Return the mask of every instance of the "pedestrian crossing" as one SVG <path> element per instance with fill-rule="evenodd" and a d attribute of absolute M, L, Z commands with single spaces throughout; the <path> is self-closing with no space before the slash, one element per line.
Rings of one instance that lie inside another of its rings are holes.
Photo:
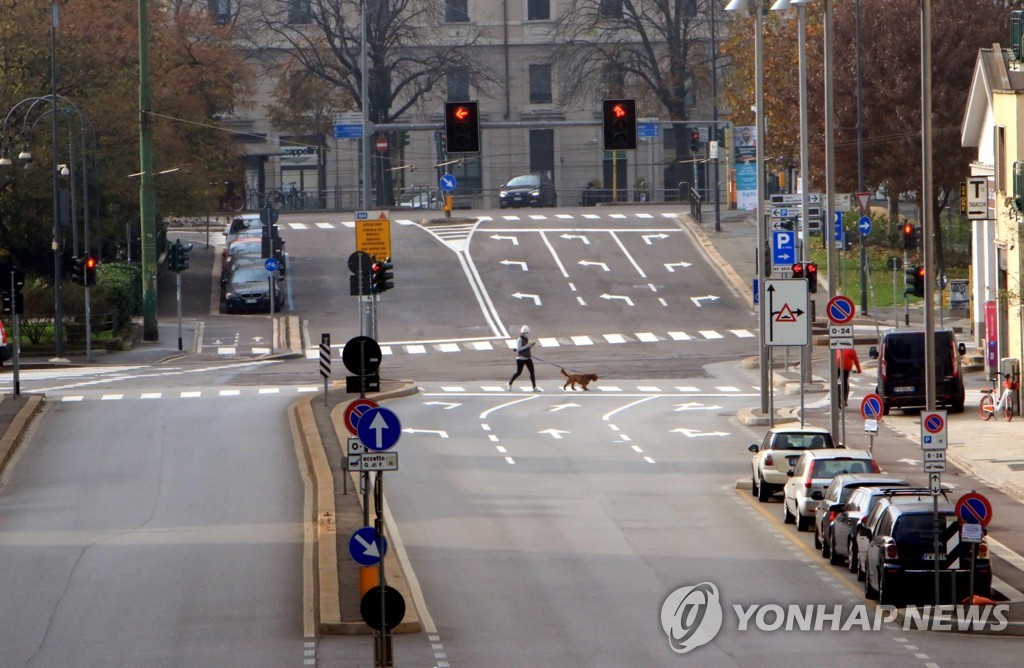
<path fill-rule="evenodd" d="M 637 332 L 629 334 L 609 333 L 598 335 L 577 335 L 565 337 L 541 337 L 536 340 L 540 348 L 582 347 L 602 344 L 618 345 L 630 343 L 691 342 L 720 341 L 726 339 L 753 339 L 757 335 L 750 330 L 737 328 L 724 331 L 712 330 L 673 331 L 663 332 Z M 423 355 L 431 353 L 445 353 L 472 352 L 515 349 L 515 339 L 485 339 L 476 340 L 382 343 L 381 349 L 383 356 L 400 355 Z M 305 355 L 307 359 L 319 359 L 319 347 L 307 348 Z M 335 344 L 333 348 L 342 349 L 345 344 Z"/>
<path fill-rule="evenodd" d="M 106 390 L 93 390 L 82 392 L 72 392 L 55 396 L 54 400 L 60 403 L 75 403 L 89 401 L 155 400 L 168 399 L 215 399 L 224 398 L 297 396 L 321 391 L 323 386 L 309 385 L 302 386 L 258 387 L 251 386 L 211 389 L 164 390 L 160 391 L 131 391 L 117 392 Z"/>

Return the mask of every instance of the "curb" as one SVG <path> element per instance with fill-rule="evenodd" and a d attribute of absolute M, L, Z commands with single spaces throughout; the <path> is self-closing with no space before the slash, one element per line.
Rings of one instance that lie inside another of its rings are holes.
<path fill-rule="evenodd" d="M 24 405 L 18 410 L 10 425 L 0 438 L 0 474 L 4 470 L 11 456 L 19 444 L 35 416 L 39 412 L 45 395 L 32 394 L 20 396 L 26 397 Z M 22 401 L 11 396 L 3 396 L 0 400 L 5 401 Z"/>
<path fill-rule="evenodd" d="M 685 228 L 694 238 L 712 266 L 716 268 L 727 284 L 731 286 L 737 297 L 741 299 L 752 309 L 754 309 L 753 296 L 746 288 L 746 284 L 733 267 L 720 254 L 701 226 L 688 214 L 680 214 L 677 218 Z"/>

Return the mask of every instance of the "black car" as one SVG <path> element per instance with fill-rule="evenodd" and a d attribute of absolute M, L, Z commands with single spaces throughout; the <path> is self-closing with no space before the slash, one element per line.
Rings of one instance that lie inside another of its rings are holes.
<path fill-rule="evenodd" d="M 284 295 L 277 272 L 269 272 L 263 267 L 262 260 L 258 263 L 246 262 L 235 267 L 222 278 L 222 302 L 226 313 L 241 311 L 270 312 L 270 296 L 272 284 L 275 309 L 284 305 Z"/>
<path fill-rule="evenodd" d="M 862 473 L 858 474 L 842 474 L 835 477 L 829 487 L 821 497 L 815 510 L 814 537 L 814 546 L 820 550 L 823 557 L 829 558 L 831 563 L 836 564 L 841 563 L 840 557 L 832 550 L 834 524 L 843 512 L 847 502 L 855 490 L 864 487 L 889 487 L 906 486 L 910 485 L 903 479 L 879 473 Z M 819 492 L 813 492 L 811 498 L 818 498 Z"/>
<path fill-rule="evenodd" d="M 892 408 L 905 409 L 923 408 L 926 404 L 925 381 L 925 331 L 900 329 L 887 331 L 882 336 L 879 347 L 872 346 L 869 352 L 871 358 L 879 360 L 876 391 L 882 398 L 882 413 L 887 416 Z M 934 331 L 935 379 L 936 404 L 949 408 L 950 412 L 959 413 L 964 411 L 965 393 L 960 357 L 967 351 L 963 343 L 958 344 L 953 330 L 944 329 Z"/>
<path fill-rule="evenodd" d="M 530 206 L 528 207 L 556 207 L 556 196 L 554 184 L 547 176 L 540 174 L 532 174 L 513 177 L 499 190 L 499 208 Z"/>
<path fill-rule="evenodd" d="M 881 604 L 922 603 L 932 602 L 935 564 L 938 560 L 940 580 L 940 597 L 948 603 L 955 591 L 960 598 L 970 587 L 970 544 L 959 540 L 960 525 L 952 503 L 942 498 L 938 503 L 939 526 L 939 551 L 935 552 L 933 530 L 933 503 L 929 494 L 923 493 L 918 497 L 907 496 L 887 498 L 876 508 L 877 520 L 872 528 L 859 530 L 871 532 L 864 561 L 865 567 L 864 591 L 867 598 L 878 599 Z M 974 594 L 991 597 L 992 573 L 987 544 L 984 538 L 978 546 L 974 566 Z"/>

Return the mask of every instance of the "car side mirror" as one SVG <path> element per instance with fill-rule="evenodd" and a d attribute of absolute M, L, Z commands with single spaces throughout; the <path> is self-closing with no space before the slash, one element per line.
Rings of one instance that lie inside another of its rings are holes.
<path fill-rule="evenodd" d="M 962 342 L 958 344 L 958 354 L 962 356 L 966 354 L 966 345 Z"/>
<path fill-rule="evenodd" d="M 845 503 L 835 503 L 830 505 L 829 510 L 830 512 L 834 512 L 841 513 L 845 508 Z"/>
<path fill-rule="evenodd" d="M 811 494 L 811 499 L 814 500 L 822 500 L 824 497 L 823 493 L 819 490 L 814 490 Z"/>
<path fill-rule="evenodd" d="M 877 359 L 879 356 L 878 348 L 875 346 L 871 346 L 869 349 L 869 357 L 872 359 Z"/>
<path fill-rule="evenodd" d="M 793 477 L 795 473 L 795 469 L 791 469 L 787 471 L 787 476 L 789 477 Z"/>
<path fill-rule="evenodd" d="M 750 444 L 752 445 L 748 446 L 748 451 L 752 453 L 756 453 L 760 450 L 757 444 Z"/>

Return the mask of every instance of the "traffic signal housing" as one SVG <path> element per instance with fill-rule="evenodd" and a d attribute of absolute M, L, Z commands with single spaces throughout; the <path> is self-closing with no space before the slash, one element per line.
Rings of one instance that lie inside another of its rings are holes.
<path fill-rule="evenodd" d="M 372 288 L 371 292 L 374 294 L 380 294 L 394 287 L 393 280 L 394 276 L 391 272 L 394 265 L 390 261 L 390 257 L 382 262 L 375 262 L 372 266 L 371 284 Z"/>
<path fill-rule="evenodd" d="M 816 263 L 810 262 L 805 264 L 805 273 L 808 285 L 808 292 L 813 294 L 817 292 L 818 286 L 818 269 Z"/>
<path fill-rule="evenodd" d="M 84 268 L 84 286 L 89 287 L 94 286 L 96 282 L 96 271 L 98 264 L 98 260 L 94 257 L 90 255 L 87 255 L 82 259 Z"/>
<path fill-rule="evenodd" d="M 371 281 L 373 261 L 370 256 L 361 252 L 355 252 L 349 261 L 349 267 L 351 272 L 350 281 L 350 296 L 359 296 L 372 294 L 372 279 Z"/>
<path fill-rule="evenodd" d="M 804 263 L 794 263 L 792 266 L 792 273 L 791 278 L 796 279 L 803 279 L 806 277 Z"/>
<path fill-rule="evenodd" d="M 193 243 L 186 244 L 182 244 L 179 239 L 177 243 L 179 247 L 177 256 L 178 262 L 178 271 L 188 270 L 189 266 L 189 254 L 193 248 Z"/>
<path fill-rule="evenodd" d="M 917 248 L 918 242 L 918 234 L 916 226 L 910 223 L 904 223 L 902 227 L 902 232 L 903 246 L 904 250 L 913 250 Z"/>
<path fill-rule="evenodd" d="M 604 151 L 637 150 L 637 130 L 636 101 L 632 99 L 605 99 L 602 107 Z"/>
<path fill-rule="evenodd" d="M 924 297 L 925 283 L 925 275 L 926 271 L 924 266 L 918 266 L 905 269 L 905 290 L 904 295 L 910 295 L 922 298 Z"/>
<path fill-rule="evenodd" d="M 165 266 L 170 271 L 177 271 L 177 266 L 178 262 L 177 257 L 179 247 L 177 243 L 173 243 L 168 245 L 165 258 Z"/>
<path fill-rule="evenodd" d="M 85 284 L 85 257 L 73 257 L 72 262 L 71 281 L 76 284 L 83 285 Z"/>
<path fill-rule="evenodd" d="M 690 131 L 690 148 L 691 154 L 697 154 L 700 149 L 700 134 L 698 128 L 692 128 Z"/>
<path fill-rule="evenodd" d="M 450 154 L 457 153 L 480 153 L 479 116 L 479 104 L 476 100 L 468 102 L 445 102 L 445 126 L 446 152 Z"/>

